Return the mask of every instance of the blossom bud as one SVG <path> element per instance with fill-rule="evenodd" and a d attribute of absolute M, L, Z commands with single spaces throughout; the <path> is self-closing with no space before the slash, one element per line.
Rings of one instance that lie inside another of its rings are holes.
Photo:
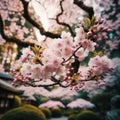
<path fill-rule="evenodd" d="M 96 21 L 95 20 L 94 25 L 97 25 L 98 23 L 98 21 Z"/>
<path fill-rule="evenodd" d="M 93 38 L 96 39 L 97 37 L 97 35 L 94 35 Z"/>
<path fill-rule="evenodd" d="M 88 32 L 87 33 L 88 36 L 92 36 L 92 32 L 90 31 Z"/>
<path fill-rule="evenodd" d="M 108 28 L 103 28 L 102 32 L 108 32 Z"/>
<path fill-rule="evenodd" d="M 104 34 L 103 39 L 108 39 L 108 37 L 109 36 L 105 35 Z"/>
<path fill-rule="evenodd" d="M 101 41 L 102 40 L 101 37 L 98 37 L 97 41 Z"/>
<path fill-rule="evenodd" d="M 107 32 L 111 32 L 112 30 L 111 29 L 107 29 Z"/>
<path fill-rule="evenodd" d="M 105 21 L 102 19 L 100 21 L 99 19 L 99 24 L 101 24 Z"/>
<path fill-rule="evenodd" d="M 101 32 L 104 28 L 102 25 L 100 28 Z"/>

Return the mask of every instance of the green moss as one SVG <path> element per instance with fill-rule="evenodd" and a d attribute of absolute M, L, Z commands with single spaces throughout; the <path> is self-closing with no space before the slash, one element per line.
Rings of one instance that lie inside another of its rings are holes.
<path fill-rule="evenodd" d="M 64 116 L 70 116 L 72 114 L 77 114 L 81 111 L 79 110 L 72 109 L 68 109 L 63 111 Z"/>
<path fill-rule="evenodd" d="M 52 117 L 58 118 L 56 117 L 61 117 L 62 116 L 62 112 L 60 108 L 53 108 L 51 109 Z"/>
<path fill-rule="evenodd" d="M 98 116 L 95 112 L 88 110 L 84 110 L 80 112 L 77 116 L 75 120 L 100 120 Z"/>
<path fill-rule="evenodd" d="M 45 114 L 46 118 L 51 118 L 51 112 L 49 108 L 40 108 L 41 111 Z"/>
<path fill-rule="evenodd" d="M 72 115 L 68 116 L 68 120 L 76 120 L 76 114 L 70 114 Z"/>
<path fill-rule="evenodd" d="M 46 120 L 46 118 L 43 112 L 41 111 L 37 108 L 31 105 L 26 105 L 21 107 L 15 108 L 5 113 L 3 117 L 2 116 L 1 120 Z"/>

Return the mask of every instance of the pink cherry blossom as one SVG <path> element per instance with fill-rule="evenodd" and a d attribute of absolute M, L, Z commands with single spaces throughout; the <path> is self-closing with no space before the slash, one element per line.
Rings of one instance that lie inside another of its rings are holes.
<path fill-rule="evenodd" d="M 103 57 L 97 56 L 95 57 L 90 59 L 89 64 L 88 62 L 89 67 L 94 75 L 98 75 L 104 73 L 104 72 L 108 72 L 109 71 L 109 67 L 112 65 L 111 62 L 107 57 L 108 56 L 101 56 Z"/>
<path fill-rule="evenodd" d="M 21 70 L 20 69 L 21 74 L 26 75 L 26 74 L 30 74 L 31 72 L 31 64 L 27 63 L 23 63 Z"/>
<path fill-rule="evenodd" d="M 36 65 L 32 65 L 31 70 L 31 78 L 36 79 L 41 79 L 42 75 L 41 77 L 42 73 L 42 69 L 41 65 L 35 64 Z"/>
<path fill-rule="evenodd" d="M 41 82 L 45 82 L 48 83 L 48 80 L 57 85 L 64 87 L 70 86 L 72 88 L 79 89 L 84 86 L 85 82 L 92 80 L 97 80 L 102 77 L 110 71 L 111 65 L 110 59 L 106 56 L 93 56 L 94 52 L 99 51 L 99 43 L 104 41 L 108 45 L 112 45 L 111 42 L 107 42 L 109 29 L 108 28 L 108 24 L 113 23 L 109 21 L 105 25 L 105 18 L 107 21 L 108 17 L 104 15 L 104 19 L 100 19 L 102 16 L 101 10 L 102 12 L 101 4 L 102 4 L 100 0 L 91 0 L 89 1 L 85 0 L 82 5 L 88 8 L 89 6 L 93 7 L 95 17 L 90 16 L 90 13 L 80 7 L 81 4 L 75 3 L 75 0 L 13 0 L 2 0 L 0 3 L 0 19 L 3 24 L 1 32 L 2 37 L 0 39 L 5 38 L 7 42 L 7 40 L 14 41 L 18 43 L 21 43 L 28 47 L 22 49 L 20 58 L 13 63 L 11 71 L 15 78 L 14 82 L 22 84 L 29 84 L 35 86 L 41 86 L 41 84 L 36 83 L 36 79 Z M 114 25 L 115 30 L 119 28 L 119 23 L 118 21 L 112 24 L 111 25 L 111 29 Z M 81 66 L 83 64 L 87 67 L 83 70 Z M 107 11 L 109 5 L 105 4 Z M 109 14 L 112 15 L 116 13 L 114 11 Z M 110 5 L 114 6 L 115 5 L 110 2 Z M 84 16 L 86 16 L 86 21 L 84 20 Z M 109 3 L 106 0 L 105 3 Z M 79 0 L 76 2 L 80 2 Z"/>

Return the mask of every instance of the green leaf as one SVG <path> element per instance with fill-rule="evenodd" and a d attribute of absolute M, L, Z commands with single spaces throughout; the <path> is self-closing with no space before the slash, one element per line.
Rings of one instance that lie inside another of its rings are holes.
<path fill-rule="evenodd" d="M 91 23 L 93 25 L 96 19 L 96 17 L 94 16 L 92 16 Z"/>
<path fill-rule="evenodd" d="M 84 18 L 84 19 L 88 26 L 90 26 L 91 22 L 91 20 L 87 17 Z"/>

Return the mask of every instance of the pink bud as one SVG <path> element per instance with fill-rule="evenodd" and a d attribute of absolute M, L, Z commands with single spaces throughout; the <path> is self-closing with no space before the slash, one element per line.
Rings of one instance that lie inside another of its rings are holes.
<path fill-rule="evenodd" d="M 102 19 L 100 21 L 99 19 L 99 24 L 101 24 L 105 21 Z"/>
<path fill-rule="evenodd" d="M 111 29 L 107 29 L 107 32 L 111 32 L 112 30 Z"/>
<path fill-rule="evenodd" d="M 107 35 L 105 35 L 104 34 L 103 39 L 108 39 Z"/>
<path fill-rule="evenodd" d="M 102 40 L 101 37 L 98 37 L 97 41 L 101 41 Z"/>
<path fill-rule="evenodd" d="M 108 30 L 108 28 L 103 28 L 102 32 L 107 32 Z"/>
<path fill-rule="evenodd" d="M 94 24 L 97 25 L 98 23 L 98 21 L 95 21 Z"/>
<path fill-rule="evenodd" d="M 97 35 L 94 35 L 93 38 L 96 39 L 97 37 Z"/>
<path fill-rule="evenodd" d="M 92 36 L 92 32 L 90 31 L 88 32 L 87 33 L 88 36 Z"/>

